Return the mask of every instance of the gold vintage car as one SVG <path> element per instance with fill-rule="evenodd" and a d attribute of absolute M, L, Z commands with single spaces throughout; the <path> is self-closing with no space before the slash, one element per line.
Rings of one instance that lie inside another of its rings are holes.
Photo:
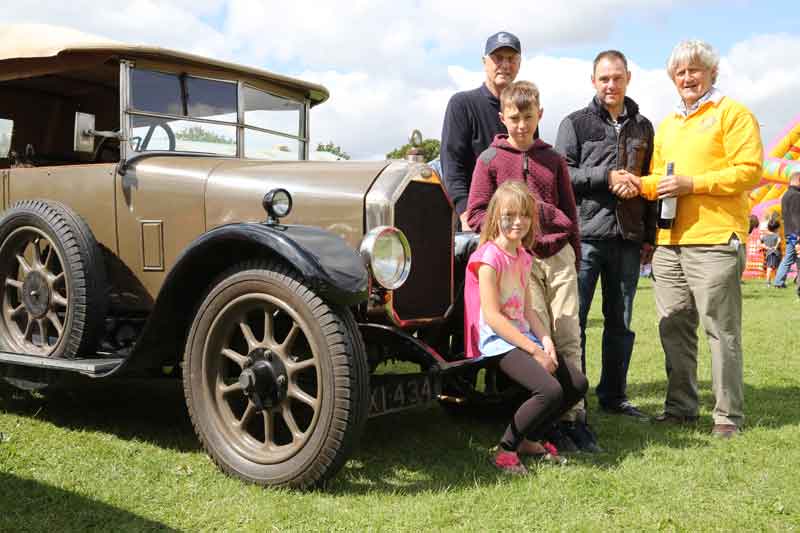
<path fill-rule="evenodd" d="M 18 386 L 39 386 L 64 380 L 171 375 L 182 379 L 189 413 L 203 447 L 224 472 L 264 485 L 307 487 L 322 484 L 342 466 L 369 417 L 437 399 L 460 403 L 458 380 L 469 389 L 477 381 L 452 330 L 460 327 L 457 287 L 463 267 L 454 266 L 455 248 L 473 241 L 454 235 L 454 210 L 435 172 L 418 161 L 343 162 L 309 161 L 309 111 L 329 97 L 325 87 L 265 71 L 160 48 L 123 44 L 57 28 L 6 26 L 0 32 L 0 280 L 0 375 Z M 400 374 L 384 371 L 386 360 L 412 361 L 420 371 Z M 454 377 L 442 395 L 442 377 Z"/>

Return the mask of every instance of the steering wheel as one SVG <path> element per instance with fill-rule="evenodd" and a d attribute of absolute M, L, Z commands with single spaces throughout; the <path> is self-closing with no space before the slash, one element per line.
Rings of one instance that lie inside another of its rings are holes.
<path fill-rule="evenodd" d="M 161 127 L 167 135 L 168 141 L 168 151 L 175 151 L 176 147 L 176 138 L 173 130 L 167 122 L 159 122 L 150 125 L 147 132 L 141 142 L 139 149 L 139 151 L 146 151 L 154 133 L 157 127 Z"/>

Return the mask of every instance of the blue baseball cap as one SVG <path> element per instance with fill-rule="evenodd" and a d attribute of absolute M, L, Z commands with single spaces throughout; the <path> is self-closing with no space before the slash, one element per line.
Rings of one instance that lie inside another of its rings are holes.
<path fill-rule="evenodd" d="M 501 31 L 490 36 L 486 42 L 484 55 L 487 56 L 501 48 L 510 48 L 514 50 L 518 53 L 521 53 L 521 45 L 519 39 L 512 33 Z"/>

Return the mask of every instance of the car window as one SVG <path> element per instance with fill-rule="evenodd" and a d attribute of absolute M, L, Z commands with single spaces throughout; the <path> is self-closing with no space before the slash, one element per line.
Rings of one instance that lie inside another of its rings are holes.
<path fill-rule="evenodd" d="M 296 139 L 291 138 L 250 129 L 245 129 L 245 138 L 244 142 L 246 158 L 276 160 L 297 160 L 302 159 L 302 147 L 301 142 Z"/>
<path fill-rule="evenodd" d="M 137 69 L 131 69 L 131 101 L 133 108 L 139 110 L 172 115 L 184 115 L 180 80 L 178 75 L 145 70 Z"/>
<path fill-rule="evenodd" d="M 296 136 L 300 136 L 300 125 L 301 113 L 304 106 L 302 102 L 295 101 L 280 97 L 248 86 L 244 86 L 243 94 L 244 98 L 244 120 L 247 125 Z"/>
<path fill-rule="evenodd" d="M 144 116 L 133 116 L 131 124 L 131 148 L 136 151 L 171 151 L 194 152 L 230 156 L 236 156 L 236 126 L 202 123 L 186 120 Z"/>
<path fill-rule="evenodd" d="M 235 83 L 204 79 L 187 76 L 185 80 L 187 95 L 187 116 L 194 118 L 207 118 L 235 123 L 237 119 L 237 87 Z"/>
<path fill-rule="evenodd" d="M 8 157 L 11 145 L 11 140 L 13 128 L 13 120 L 0 118 L 0 158 L 6 158 Z"/>
<path fill-rule="evenodd" d="M 212 80 L 191 76 L 166 73 L 139 69 L 131 69 L 131 102 L 134 109 L 138 111 L 181 116 L 192 118 L 201 118 L 232 122 L 237 121 L 237 85 L 233 82 Z"/>

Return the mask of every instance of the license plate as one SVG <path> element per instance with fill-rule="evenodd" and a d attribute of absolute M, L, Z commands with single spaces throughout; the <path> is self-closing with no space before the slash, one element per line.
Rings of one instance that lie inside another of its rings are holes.
<path fill-rule="evenodd" d="M 371 376 L 371 382 L 370 417 L 400 411 L 431 402 L 438 394 L 438 383 L 428 374 L 383 374 Z"/>

